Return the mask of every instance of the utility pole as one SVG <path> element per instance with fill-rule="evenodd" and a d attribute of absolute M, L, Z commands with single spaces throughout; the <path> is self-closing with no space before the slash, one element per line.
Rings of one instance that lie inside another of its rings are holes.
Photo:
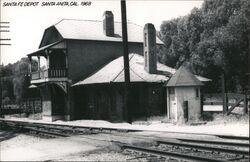
<path fill-rule="evenodd" d="M 2 108 L 2 75 L 0 70 L 0 110 Z M 1 66 L 1 65 L 0 65 Z M 1 70 L 1 69 L 0 69 Z"/>
<path fill-rule="evenodd" d="M 2 76 L 3 78 L 2 73 L 2 69 L 1 71 L 2 66 L 0 63 L 0 118 L 2 115 Z"/>
<path fill-rule="evenodd" d="M 248 67 L 247 74 L 247 85 L 248 83 L 247 88 L 247 94 L 250 95 L 250 28 L 249 26 L 248 39 L 248 59 L 247 63 Z"/>
<path fill-rule="evenodd" d="M 129 64 L 128 47 L 127 29 L 127 25 L 126 10 L 126 2 L 125 0 L 121 0 L 121 8 L 122 26 L 122 31 L 123 49 L 124 67 L 125 82 L 124 97 L 124 115 L 128 122 L 131 123 L 132 123 L 132 120 L 130 108 L 130 99 L 129 95 L 130 81 Z"/>

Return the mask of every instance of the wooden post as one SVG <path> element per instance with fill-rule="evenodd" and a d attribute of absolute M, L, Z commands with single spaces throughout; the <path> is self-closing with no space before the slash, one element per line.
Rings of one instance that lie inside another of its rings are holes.
<path fill-rule="evenodd" d="M 35 101 L 37 100 L 33 99 L 32 104 L 32 105 L 34 109 L 34 113 L 36 113 L 36 108 Z"/>
<path fill-rule="evenodd" d="M 170 97 L 169 88 L 168 87 L 166 88 L 167 94 L 167 118 L 170 119 Z"/>
<path fill-rule="evenodd" d="M 244 95 L 244 114 L 247 114 L 248 112 L 248 104 L 247 95 Z"/>
<path fill-rule="evenodd" d="M 51 68 L 50 67 L 50 61 L 49 54 L 48 50 L 45 50 L 46 57 L 47 69 Z"/>
<path fill-rule="evenodd" d="M 0 109 L 2 109 L 2 77 L 0 72 Z M 2 114 L 0 111 L 1 114 L 0 115 Z"/>
<path fill-rule="evenodd" d="M 247 84 L 248 82 L 247 86 L 248 84 L 247 89 L 247 94 L 250 95 L 250 28 L 248 28 L 248 55 L 247 53 L 248 57 L 247 62 L 248 67 L 247 72 Z"/>
<path fill-rule="evenodd" d="M 123 49 L 124 67 L 125 82 L 124 95 L 124 117 L 130 123 L 132 123 L 132 118 L 130 108 L 130 104 L 129 92 L 130 82 L 129 65 L 128 47 L 127 32 L 127 26 L 126 9 L 126 2 L 125 0 L 121 0 L 121 7 L 122 25 L 122 31 Z"/>
<path fill-rule="evenodd" d="M 68 51 L 64 50 L 63 51 L 65 55 L 65 66 L 67 70 L 68 67 L 68 57 L 67 52 Z"/>
<path fill-rule="evenodd" d="M 248 85 L 247 83 L 248 87 L 247 85 L 246 100 L 245 105 L 246 105 L 245 109 L 245 113 L 248 113 L 248 103 L 250 100 L 250 28 L 248 28 L 248 55 L 247 66 L 248 64 L 247 76 L 248 80 L 247 81 Z M 249 17 L 249 13 L 248 11 L 248 15 Z"/>
<path fill-rule="evenodd" d="M 29 70 L 31 76 L 32 70 L 32 56 L 28 56 L 29 62 Z"/>
<path fill-rule="evenodd" d="M 204 106 L 203 98 L 204 100 L 203 90 L 204 89 L 200 88 L 200 99 L 201 113 L 202 116 L 203 112 L 203 104 Z"/>
<path fill-rule="evenodd" d="M 228 109 L 227 106 L 227 97 L 225 85 L 225 77 L 224 72 L 221 77 L 222 85 L 222 93 L 223 107 L 223 113 L 226 113 Z"/>
<path fill-rule="evenodd" d="M 38 60 L 38 70 L 39 80 L 40 78 L 40 56 L 37 56 Z"/>

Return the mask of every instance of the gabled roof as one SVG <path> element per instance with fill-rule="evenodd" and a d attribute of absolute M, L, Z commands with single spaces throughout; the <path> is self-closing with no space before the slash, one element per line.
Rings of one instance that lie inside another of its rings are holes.
<path fill-rule="evenodd" d="M 89 77 L 85 79 L 74 84 L 73 86 L 91 84 L 101 83 L 120 82 L 124 82 L 124 71 L 123 60 L 123 56 L 122 56 L 118 58 L 117 58 Z M 144 69 L 144 58 L 141 56 L 137 54 L 131 54 L 129 55 L 130 73 L 130 81 L 133 82 L 164 82 L 166 81 L 170 78 L 164 75 L 155 74 L 151 74 L 147 73 Z M 159 63 L 158 64 L 160 67 L 164 66 L 166 66 Z"/>
<path fill-rule="evenodd" d="M 144 60 L 143 56 L 136 54 L 131 54 L 129 55 L 130 61 L 129 60 L 130 68 L 130 78 L 131 82 L 159 82 L 157 83 L 165 82 L 169 80 L 169 76 L 165 74 L 169 74 L 171 75 L 176 72 L 176 70 L 172 68 L 157 62 L 157 69 L 159 72 L 159 74 L 150 74 L 146 71 L 144 69 Z M 123 56 L 122 56 L 118 58 L 109 63 L 98 71 L 87 78 L 74 84 L 73 86 L 84 85 L 100 83 L 122 82 L 124 82 L 124 71 L 123 60 Z M 205 81 L 206 81 L 206 78 L 200 77 L 198 78 Z"/>
<path fill-rule="evenodd" d="M 62 37 L 64 39 L 88 40 L 107 41 L 122 42 L 122 29 L 121 22 L 114 22 L 114 28 L 115 36 L 113 37 L 106 36 L 103 31 L 103 23 L 102 21 L 94 20 L 84 20 L 68 19 L 64 19 L 52 26 L 45 30 L 47 31 L 44 32 L 48 32 L 48 29 L 53 28 L 55 28 L 59 33 Z M 143 41 L 143 28 L 140 26 L 130 22 L 127 23 L 128 37 L 128 42 L 137 42 L 142 43 Z M 161 40 L 157 38 L 157 44 L 164 44 Z M 43 44 L 42 41 L 41 44 Z"/>
<path fill-rule="evenodd" d="M 189 71 L 185 66 L 181 66 L 174 74 L 170 79 L 167 84 L 167 87 L 171 87 L 186 86 L 201 86 L 204 84 L 199 80 L 198 80 L 196 76 Z"/>

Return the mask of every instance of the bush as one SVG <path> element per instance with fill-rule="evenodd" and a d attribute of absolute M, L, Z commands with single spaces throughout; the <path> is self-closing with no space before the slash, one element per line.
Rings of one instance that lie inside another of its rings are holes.
<path fill-rule="evenodd" d="M 202 117 L 201 115 L 202 120 L 207 121 L 211 121 L 215 118 L 214 117 L 212 112 L 203 112 Z"/>

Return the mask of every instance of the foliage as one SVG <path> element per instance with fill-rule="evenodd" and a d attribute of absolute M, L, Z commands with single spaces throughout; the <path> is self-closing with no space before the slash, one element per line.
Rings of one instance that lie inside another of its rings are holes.
<path fill-rule="evenodd" d="M 191 66 L 192 71 L 196 74 L 208 77 L 213 80 L 210 86 L 210 90 L 214 92 L 219 92 L 221 87 L 220 78 L 221 73 L 225 73 L 227 82 L 227 87 L 228 91 L 244 91 L 246 84 L 247 60 L 249 52 L 248 45 L 249 24 L 250 2 L 247 0 L 205 0 L 201 9 L 194 8 L 189 15 L 168 21 L 163 22 L 159 33 L 158 34 L 163 41 L 166 47 L 161 47 L 158 54 L 159 60 L 163 63 L 176 68 L 180 67 L 184 62 L 188 62 Z"/>
<path fill-rule="evenodd" d="M 28 77 L 29 71 L 29 63 L 30 65 L 28 58 L 23 58 L 20 60 L 13 64 L 9 64 L 5 66 L 1 65 L 0 66 L 1 86 L 2 101 L 12 100 L 15 99 L 16 101 L 20 101 L 22 98 L 26 97 L 27 90 L 29 85 L 29 75 Z M 34 71 L 36 70 L 38 65 L 36 61 L 32 60 L 32 70 Z"/>

